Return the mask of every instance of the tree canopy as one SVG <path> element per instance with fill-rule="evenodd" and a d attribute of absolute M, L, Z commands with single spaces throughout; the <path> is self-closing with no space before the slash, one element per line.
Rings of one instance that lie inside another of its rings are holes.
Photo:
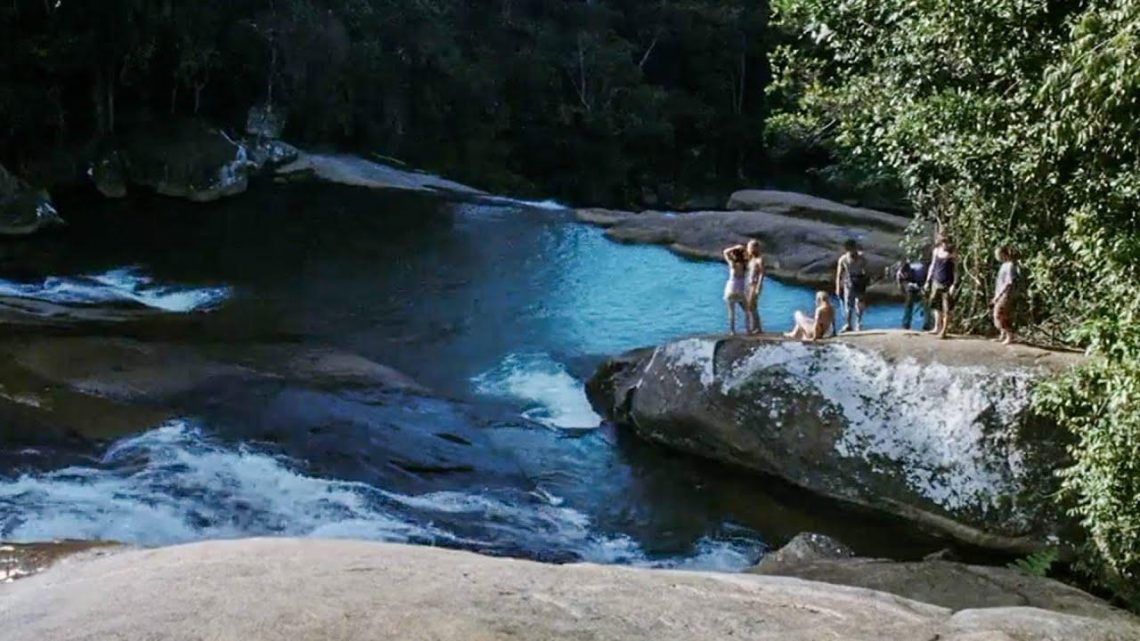
<path fill-rule="evenodd" d="M 0 4 L 0 150 L 0 163 L 33 169 L 49 148 L 62 149 L 128 129 L 145 120 L 196 115 L 237 128 L 251 105 L 270 102 L 287 113 L 287 137 L 296 142 L 382 154 L 494 189 L 558 196 L 597 205 L 664 198 L 674 201 L 760 171 L 766 61 L 766 5 L 738 0 L 584 1 L 508 0 L 216 0 L 101 0 L 97 2 L 14 0 Z"/>
<path fill-rule="evenodd" d="M 1064 472 L 1065 499 L 1088 533 L 1085 564 L 1097 577 L 1136 598 L 1140 572 L 1140 314 L 1140 63 L 1140 3 L 1130 0 L 1072 1 L 1036 0 L 774 0 L 775 22 L 788 38 L 775 54 L 774 114 L 769 123 L 769 138 L 807 141 L 835 174 L 899 185 L 920 216 L 934 221 L 959 244 L 967 277 L 959 317 L 964 330 L 984 329 L 992 291 L 993 251 L 999 243 L 1017 247 L 1029 274 L 1027 316 L 1040 338 L 1089 348 L 1091 364 L 1041 390 L 1039 407 L 1057 417 L 1075 433 L 1074 466 Z"/>

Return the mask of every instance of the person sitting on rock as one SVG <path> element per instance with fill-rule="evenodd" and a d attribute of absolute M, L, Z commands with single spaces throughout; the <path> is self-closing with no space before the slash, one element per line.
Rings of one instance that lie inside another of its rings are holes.
<path fill-rule="evenodd" d="M 1004 344 L 1008 345 L 1015 341 L 1015 330 L 1013 322 L 1013 317 L 1015 298 L 1018 282 L 1020 276 L 1013 247 L 1003 246 L 996 250 L 995 256 L 1001 262 L 995 286 L 995 295 L 992 302 L 994 323 L 1000 334 L 999 339 Z"/>
<path fill-rule="evenodd" d="M 844 244 L 844 252 L 840 257 L 837 263 L 835 285 L 835 292 L 844 305 L 845 317 L 845 323 L 841 331 L 846 332 L 854 330 L 859 332 L 862 327 L 862 319 L 865 306 L 864 302 L 868 281 L 868 274 L 865 256 L 859 251 L 858 244 L 853 240 L 847 240 Z"/>
<path fill-rule="evenodd" d="M 759 300 L 762 292 L 765 273 L 765 265 L 758 240 L 750 240 L 745 248 L 748 258 L 748 286 L 746 306 L 748 314 L 748 334 L 758 334 L 762 332 L 762 327 L 758 307 Z"/>
<path fill-rule="evenodd" d="M 741 245 L 735 245 L 724 250 L 723 255 L 729 270 L 729 276 L 725 286 L 724 297 L 728 313 L 730 334 L 736 335 L 736 307 L 739 306 L 748 318 L 747 300 L 748 296 L 746 275 L 748 268 L 748 260 L 745 247 Z"/>
<path fill-rule="evenodd" d="M 923 317 L 923 329 L 927 330 L 931 327 L 930 316 L 930 309 L 923 294 L 923 288 L 926 277 L 926 265 L 921 261 L 904 261 L 900 265 L 896 275 L 896 282 L 904 298 L 904 309 L 902 323 L 902 328 L 909 331 L 912 327 L 915 306 L 920 307 Z"/>
<path fill-rule="evenodd" d="M 794 329 L 784 335 L 789 338 L 814 342 L 826 336 L 828 332 L 832 330 L 835 317 L 835 311 L 830 301 L 830 297 L 826 291 L 818 291 L 815 298 L 816 306 L 814 317 L 810 317 L 798 310 L 794 313 Z"/>
<path fill-rule="evenodd" d="M 924 289 L 930 293 L 929 304 L 934 311 L 934 326 L 931 330 L 941 338 L 945 338 L 947 334 L 954 297 L 957 291 L 958 281 L 957 256 L 953 243 L 945 236 L 940 235 L 937 239 Z"/>

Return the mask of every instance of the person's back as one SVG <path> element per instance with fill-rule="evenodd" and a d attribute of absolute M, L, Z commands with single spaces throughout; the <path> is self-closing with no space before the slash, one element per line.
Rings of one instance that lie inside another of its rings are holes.
<path fill-rule="evenodd" d="M 920 261 L 913 261 L 915 262 L 904 263 L 900 266 L 898 274 L 898 280 L 905 290 L 905 291 L 913 293 L 921 290 L 926 277 L 926 267 L 924 263 Z"/>

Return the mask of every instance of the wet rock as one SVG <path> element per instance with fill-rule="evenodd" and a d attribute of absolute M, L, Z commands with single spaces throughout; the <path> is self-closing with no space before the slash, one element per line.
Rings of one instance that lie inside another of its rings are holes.
<path fill-rule="evenodd" d="M 1026 607 L 963 610 L 959 612 L 882 592 L 784 577 L 660 571 L 589 565 L 553 566 L 437 549 L 365 542 L 274 539 L 206 542 L 154 550 L 131 550 L 62 564 L 0 590 L 0 615 L 7 641 L 143 638 L 232 640 L 286 638 L 297 641 L 388 638 L 397 639 L 554 641 L 576 639 L 687 641 L 694 639 L 772 639 L 803 641 L 828 638 L 862 641 L 1049 639 L 1080 641 L 1137 639 L 1140 629 L 1132 619 L 1073 615 Z"/>
<path fill-rule="evenodd" d="M 820 560 L 847 559 L 854 556 L 854 551 L 843 543 L 825 535 L 814 533 L 800 533 L 787 544 L 775 551 L 766 553 L 753 571 L 760 574 L 785 574 L 782 569 L 798 567 L 810 562 Z"/>
<path fill-rule="evenodd" d="M 740 211 L 698 211 L 685 213 L 652 211 L 638 213 L 601 209 L 578 209 L 577 216 L 580 221 L 604 227 L 609 238 L 620 242 L 663 245 L 686 257 L 719 261 L 724 247 L 754 239 L 761 241 L 770 275 L 784 281 L 816 287 L 830 291 L 834 288 L 834 270 L 844 242 L 852 238 L 859 242 L 866 257 L 872 281 L 869 292 L 876 297 L 898 297 L 892 267 L 905 257 L 900 245 L 909 220 L 884 213 L 858 209 L 812 197 L 784 192 L 757 192 L 765 195 L 782 194 L 781 199 L 768 196 L 760 200 L 734 200 L 731 204 L 740 209 L 747 204 L 763 205 L 767 209 Z"/>
<path fill-rule="evenodd" d="M 180 415 L 185 403 L 208 390 L 263 381 L 283 381 L 314 389 L 337 389 L 352 385 L 373 389 L 426 395 L 427 390 L 405 375 L 357 355 L 326 348 L 298 348 L 287 345 L 184 345 L 105 337 L 62 336 L 50 338 L 27 338 L 0 342 L 0 422 L 6 426 L 1 440 L 11 444 L 53 443 L 72 438 L 101 442 L 149 429 Z"/>
<path fill-rule="evenodd" d="M 125 172 L 122 159 L 117 150 L 111 150 L 97 158 L 92 164 L 90 171 L 90 176 L 96 188 L 105 198 L 124 198 L 128 192 Z"/>
<path fill-rule="evenodd" d="M 792 192 L 769 190 L 741 190 L 731 195 L 726 208 L 735 211 L 762 211 L 794 218 L 848 226 L 860 229 L 881 229 L 897 233 L 904 232 L 911 223 L 912 219 L 870 209 L 854 207 L 814 196 Z"/>
<path fill-rule="evenodd" d="M 769 556 L 780 557 L 778 561 L 768 562 L 768 555 L 750 572 L 754 574 L 793 577 L 813 581 L 864 588 L 893 594 L 958 611 L 982 608 L 1028 607 L 1095 619 L 1137 622 L 1132 616 L 1078 589 L 1048 578 L 1027 575 L 1009 568 L 971 565 L 940 560 L 907 562 L 820 554 L 804 554 L 798 536 L 794 542 Z"/>
<path fill-rule="evenodd" d="M 132 184 L 145 187 L 163 195 L 199 202 L 207 202 L 242 193 L 247 189 L 251 163 L 247 149 L 220 130 L 198 121 L 181 121 L 137 130 L 128 135 L 120 151 L 127 179 Z"/>
<path fill-rule="evenodd" d="M 51 198 L 47 191 L 35 189 L 0 166 L 0 235 L 28 235 L 46 227 L 63 223 L 52 203 Z"/>
<path fill-rule="evenodd" d="M 1020 553 L 1039 549 L 1064 532 L 1065 524 L 1053 496 L 1058 482 L 1053 472 L 1066 464 L 1069 434 L 1031 412 L 1031 391 L 1037 379 L 1080 362 L 1080 355 L 1044 351 L 1024 346 L 996 349 L 992 342 L 966 339 L 947 341 L 901 332 L 872 332 L 814 344 L 768 339 L 692 338 L 633 353 L 604 365 L 586 387 L 596 409 L 645 438 L 679 450 L 776 476 L 820 495 L 889 513 L 924 529 L 973 545 Z"/>
<path fill-rule="evenodd" d="M 274 139 L 247 139 L 244 144 L 248 150 L 248 157 L 254 171 L 261 172 L 271 171 L 281 166 L 292 162 L 298 158 L 301 152 L 295 147 L 283 141 Z"/>

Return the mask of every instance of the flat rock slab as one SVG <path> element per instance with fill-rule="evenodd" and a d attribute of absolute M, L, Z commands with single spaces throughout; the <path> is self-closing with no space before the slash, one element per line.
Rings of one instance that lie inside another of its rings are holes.
<path fill-rule="evenodd" d="M 1003 608 L 957 612 L 876 591 L 806 581 L 793 578 L 645 570 L 603 566 L 554 566 L 434 549 L 365 542 L 257 539 L 204 543 L 63 562 L 42 574 L 0 587 L 0 630 L 7 641 L 109 641 L 142 639 L 236 641 L 371 641 L 382 639 L 450 641 L 679 640 L 750 639 L 780 641 L 833 639 L 878 641 L 1085 640 L 1122 641 L 1140 638 L 1140 628 L 1128 621 L 1071 616 L 1030 608 Z"/>
<path fill-rule="evenodd" d="M 378 189 L 394 189 L 425 192 L 443 192 L 471 196 L 485 194 L 477 189 L 430 174 L 398 168 L 346 154 L 307 154 L 303 153 L 296 160 L 277 169 L 276 176 L 285 179 L 308 176 L 326 182 L 350 186 Z"/>
<path fill-rule="evenodd" d="M 1103 619 L 1117 618 L 1136 623 L 1135 618 L 1078 589 L 1048 578 L 1032 576 L 1007 568 L 971 565 L 941 560 L 909 562 L 862 558 L 817 558 L 759 566 L 749 571 L 757 574 L 787 576 L 835 584 L 860 587 L 897 594 L 957 611 L 976 608 L 1013 607 L 1033 607 L 1064 613 Z"/>

